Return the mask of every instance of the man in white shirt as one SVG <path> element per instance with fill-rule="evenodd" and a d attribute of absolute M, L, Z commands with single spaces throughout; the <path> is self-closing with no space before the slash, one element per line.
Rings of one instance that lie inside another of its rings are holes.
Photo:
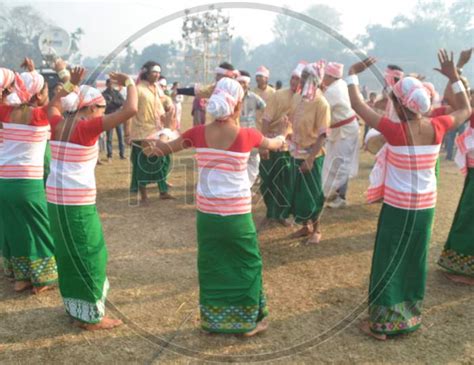
<path fill-rule="evenodd" d="M 330 132 L 327 139 L 326 146 L 326 155 L 323 168 L 323 182 L 324 194 L 330 208 L 339 208 L 347 205 L 346 194 L 349 179 L 356 176 L 358 172 L 359 144 L 359 126 L 356 114 L 351 107 L 347 86 L 344 80 L 342 80 L 344 65 L 330 61 L 326 66 L 323 81 L 324 95 L 331 108 L 331 121 Z"/>

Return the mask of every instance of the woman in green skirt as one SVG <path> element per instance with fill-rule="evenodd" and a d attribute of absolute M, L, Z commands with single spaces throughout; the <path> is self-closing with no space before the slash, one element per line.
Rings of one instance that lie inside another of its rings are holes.
<path fill-rule="evenodd" d="M 37 294 L 53 287 L 57 280 L 57 272 L 54 254 L 54 246 L 50 231 L 43 180 L 43 163 L 49 127 L 47 116 L 43 108 L 34 108 L 29 105 L 33 103 L 42 104 L 48 97 L 48 87 L 42 76 L 34 70 L 34 66 L 31 60 L 26 59 L 24 65 L 29 71 L 16 76 L 14 88 L 15 98 L 22 104 L 13 106 L 0 105 L 0 119 L 2 127 L 3 142 L 1 146 L 0 157 L 0 219 L 2 227 L 3 244 L 2 251 L 5 272 L 14 279 L 14 291 L 22 291 L 30 288 Z"/>
<path fill-rule="evenodd" d="M 155 141 L 155 146 L 151 153 L 160 156 L 180 151 L 184 148 L 195 148 L 199 177 L 196 194 L 197 214 L 198 267 L 199 275 L 201 326 L 206 332 L 235 333 L 251 336 L 267 329 L 268 324 L 264 319 L 268 313 L 263 289 L 262 274 L 262 261 L 259 249 L 257 235 L 251 212 L 251 187 L 247 171 L 247 163 L 252 149 L 260 147 L 272 150 L 280 149 L 283 145 L 286 137 L 282 136 L 272 139 L 264 138 L 260 132 L 251 128 L 240 128 L 236 121 L 240 113 L 241 104 L 244 93 L 239 83 L 232 79 L 225 77 L 218 81 L 216 88 L 208 103 L 207 112 L 216 119 L 208 125 L 197 126 L 187 131 L 179 138 L 171 142 Z"/>
<path fill-rule="evenodd" d="M 111 74 L 111 79 L 121 85 L 127 87 L 127 99 L 121 110 L 104 116 L 106 103 L 99 90 L 88 86 L 81 86 L 78 96 L 73 92 L 84 76 L 84 68 L 75 68 L 71 73 L 71 79 L 50 103 L 49 114 L 51 129 L 51 144 L 52 154 L 51 171 L 47 181 L 46 188 L 52 234 L 56 243 L 56 253 L 59 275 L 59 288 L 67 313 L 73 318 L 75 325 L 87 330 L 109 329 L 118 326 L 123 322 L 105 316 L 105 303 L 109 284 L 106 276 L 107 254 L 101 223 L 96 207 L 96 189 L 94 171 L 98 155 L 98 138 L 103 131 L 111 130 L 134 115 L 137 108 L 137 101 L 135 83 L 124 74 Z M 70 112 L 65 119 L 61 113 L 63 109 L 62 103 Z"/>
<path fill-rule="evenodd" d="M 462 135 L 457 139 L 458 149 L 456 159 L 466 177 L 462 194 L 447 241 L 439 259 L 438 264 L 447 270 L 446 276 L 451 280 L 455 282 L 470 285 L 474 285 L 474 226 L 473 222 L 474 212 L 474 112 L 470 118 L 470 125 Z M 474 99 L 471 93 L 471 106 L 473 105 Z"/>
<path fill-rule="evenodd" d="M 422 306 L 425 292 L 427 269 L 427 256 L 436 201 L 436 176 L 435 169 L 443 137 L 446 131 L 456 128 L 469 117 L 471 110 L 464 87 L 461 82 L 452 58 L 443 49 L 437 54 L 440 62 L 440 72 L 450 80 L 456 99 L 457 109 L 450 114 L 433 118 L 428 118 L 424 116 L 430 108 L 430 98 L 427 90 L 420 81 L 412 77 L 401 78 L 392 88 L 391 101 L 401 122 L 395 122 L 374 112 L 363 100 L 359 92 L 357 74 L 374 64 L 376 59 L 370 58 L 351 66 L 347 80 L 352 107 L 365 122 L 382 133 L 388 143 L 377 154 L 376 164 L 370 176 L 371 184 L 368 191 L 368 201 L 373 202 L 384 199 L 379 219 L 370 277 L 369 298 L 369 319 L 361 324 L 361 331 L 379 340 L 384 340 L 389 336 L 413 332 L 421 326 Z"/>

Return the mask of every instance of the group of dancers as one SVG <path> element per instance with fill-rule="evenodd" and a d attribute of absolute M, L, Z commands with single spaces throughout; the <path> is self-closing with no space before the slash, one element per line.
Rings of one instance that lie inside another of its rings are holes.
<path fill-rule="evenodd" d="M 274 91 L 268 84 L 269 70 L 262 66 L 256 72 L 257 86 L 252 92 L 250 73 L 223 62 L 216 70 L 215 83 L 185 88 L 174 88 L 174 94 L 208 98 L 206 109 L 213 122 L 178 133 L 173 100 L 164 94 L 159 82 L 162 67 L 152 60 L 143 66 L 137 81 L 122 73 L 110 73 L 110 81 L 127 89 L 126 99 L 121 109 L 105 115 L 106 102 L 99 89 L 81 84 L 86 73 L 83 67 L 67 68 L 63 60 L 56 61 L 56 69 L 63 84 L 51 101 L 48 97 L 48 86 L 29 58 L 24 61 L 22 74 L 0 67 L 0 240 L 6 275 L 12 279 L 15 292 L 30 289 L 37 295 L 58 285 L 66 311 L 76 325 L 87 330 L 110 329 L 120 325 L 122 321 L 105 316 L 105 302 L 109 285 L 106 274 L 107 251 L 96 203 L 95 167 L 98 155 L 98 139 L 101 133 L 124 123 L 126 140 L 132 145 L 132 172 L 131 191 L 139 192 L 142 203 L 148 204 L 147 184 L 158 183 L 161 199 L 171 199 L 167 177 L 171 164 L 170 154 L 189 148 L 194 148 L 198 171 L 196 198 L 197 251 L 201 326 L 206 331 L 252 336 L 267 329 L 267 307 L 262 276 L 262 260 L 252 213 L 252 186 L 259 176 L 268 220 L 291 226 L 290 216 L 301 228 L 293 235 L 307 238 L 310 245 L 322 242 L 320 215 L 325 204 L 337 208 L 345 206 L 348 180 L 357 174 L 360 120 L 372 128 L 365 142 L 379 144 L 367 194 L 368 202 L 382 202 L 377 230 L 370 277 L 368 319 L 359 326 L 367 334 L 380 340 L 420 328 L 427 273 L 427 257 L 436 202 L 438 159 L 444 134 L 466 122 L 470 124 L 458 139 L 457 162 L 466 176 L 464 188 L 448 239 L 439 260 L 449 279 L 464 284 L 474 285 L 474 227 L 470 221 L 474 213 L 474 118 L 471 108 L 473 101 L 467 82 L 460 77 L 461 67 L 469 61 L 472 50 L 463 51 L 456 67 L 452 53 L 438 51 L 439 72 L 448 79 L 443 106 L 434 109 L 435 88 L 393 65 L 386 70 L 383 108 L 371 106 L 360 96 L 358 75 L 374 65 L 376 60 L 370 57 L 351 66 L 345 78 L 343 65 L 336 62 L 300 62 L 290 76 L 289 87 Z"/>

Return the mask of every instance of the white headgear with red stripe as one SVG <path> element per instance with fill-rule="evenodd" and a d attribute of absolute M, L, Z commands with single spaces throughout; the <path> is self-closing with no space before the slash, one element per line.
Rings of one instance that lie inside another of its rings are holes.
<path fill-rule="evenodd" d="M 343 76 L 344 65 L 340 63 L 334 62 L 330 62 L 326 65 L 325 70 L 325 74 L 338 79 L 342 78 Z"/>
<path fill-rule="evenodd" d="M 219 80 L 212 95 L 208 101 L 206 111 L 216 119 L 224 119 L 233 114 L 237 105 L 243 98 L 244 92 L 240 84 L 235 80 L 227 77 Z"/>
<path fill-rule="evenodd" d="M 262 76 L 268 78 L 270 77 L 270 72 L 266 67 L 262 65 L 263 66 L 258 67 L 256 74 L 256 76 Z"/>
<path fill-rule="evenodd" d="M 30 72 L 24 72 L 20 74 L 15 74 L 15 83 L 14 90 L 21 102 L 22 103 L 28 103 L 32 97 L 38 93 L 43 89 L 44 85 L 44 77 L 36 71 Z"/>
<path fill-rule="evenodd" d="M 12 70 L 5 68 L 0 68 L 0 89 L 4 89 L 10 86 L 14 82 L 15 78 L 15 74 Z"/>
<path fill-rule="evenodd" d="M 239 72 L 238 70 L 229 70 L 219 66 L 215 68 L 215 72 L 216 74 L 225 76 L 230 78 L 234 78 L 238 77 L 240 73 Z"/>
<path fill-rule="evenodd" d="M 82 108 L 95 105 L 102 106 L 106 106 L 106 102 L 101 92 L 97 89 L 93 87 L 86 85 L 81 85 L 80 88 L 79 95 L 78 110 L 82 109 Z"/>
<path fill-rule="evenodd" d="M 397 82 L 393 87 L 393 92 L 397 98 L 400 103 L 411 111 L 415 113 L 424 113 L 428 112 L 431 106 L 430 96 L 426 88 L 421 81 L 413 77 L 405 77 Z"/>
<path fill-rule="evenodd" d="M 303 71 L 304 72 L 309 74 L 308 78 L 307 78 L 302 91 L 302 96 L 307 100 L 311 101 L 315 99 L 317 90 L 324 76 L 325 61 L 322 60 L 312 63 L 306 65 Z"/>

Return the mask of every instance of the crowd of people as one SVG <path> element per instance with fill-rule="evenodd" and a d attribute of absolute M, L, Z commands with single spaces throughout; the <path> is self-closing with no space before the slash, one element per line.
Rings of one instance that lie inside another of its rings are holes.
<path fill-rule="evenodd" d="M 161 199 L 176 199 L 169 192 L 170 154 L 193 147 L 197 163 L 196 214 L 201 325 L 205 331 L 252 336 L 267 329 L 267 309 L 257 231 L 252 216 L 252 187 L 257 180 L 266 209 L 265 225 L 299 226 L 292 236 L 305 238 L 307 244 L 316 245 L 323 241 L 321 215 L 323 207 L 340 208 L 346 206 L 349 180 L 358 174 L 360 125 L 364 123 L 364 144 L 376 157 L 368 185 L 367 202 L 381 204 L 370 275 L 368 319 L 360 324 L 361 331 L 379 340 L 414 331 L 420 327 L 427 272 L 427 257 L 436 203 L 439 154 L 445 135 L 465 128 L 456 140 L 457 150 L 455 159 L 465 176 L 464 188 L 445 247 L 438 262 L 450 280 L 474 286 L 474 146 L 473 98 L 467 80 L 461 76 L 462 68 L 470 60 L 472 49 L 463 51 L 456 66 L 452 52 L 438 51 L 439 72 L 449 80 L 441 100 L 432 84 L 391 64 L 386 68 L 383 98 L 360 93 L 358 76 L 377 62 L 372 56 L 351 66 L 344 77 L 344 64 L 322 61 L 298 63 L 289 76 L 289 87 L 274 89 L 269 85 L 270 71 L 262 65 L 255 73 L 257 87 L 251 90 L 251 74 L 225 62 L 216 67 L 214 83 L 182 88 L 176 82 L 169 88 L 158 63 L 152 60 L 143 65 L 136 81 L 121 73 L 110 73 L 105 92 L 82 84 L 86 71 L 81 67 L 67 68 L 65 61 L 56 60 L 56 70 L 61 81 L 51 101 L 48 96 L 48 85 L 28 57 L 21 66 L 26 69 L 22 74 L 0 67 L 0 242 L 6 276 L 13 281 L 13 291 L 32 290 L 36 295 L 58 286 L 66 311 L 76 325 L 87 330 L 110 329 L 120 325 L 122 321 L 105 316 L 105 302 L 109 286 L 106 273 L 107 251 L 96 203 L 95 167 L 98 160 L 100 135 L 108 132 L 108 158 L 112 158 L 111 138 L 114 130 L 131 148 L 130 162 L 132 166 L 130 191 L 140 195 L 140 205 L 149 205 L 147 185 L 157 183 Z M 184 131 L 181 125 L 183 95 L 194 97 L 193 127 Z M 120 157 L 126 159 L 123 141 L 119 146 Z M 115 87 L 124 88 L 125 98 Z M 206 113 L 213 120 L 206 124 Z"/>

